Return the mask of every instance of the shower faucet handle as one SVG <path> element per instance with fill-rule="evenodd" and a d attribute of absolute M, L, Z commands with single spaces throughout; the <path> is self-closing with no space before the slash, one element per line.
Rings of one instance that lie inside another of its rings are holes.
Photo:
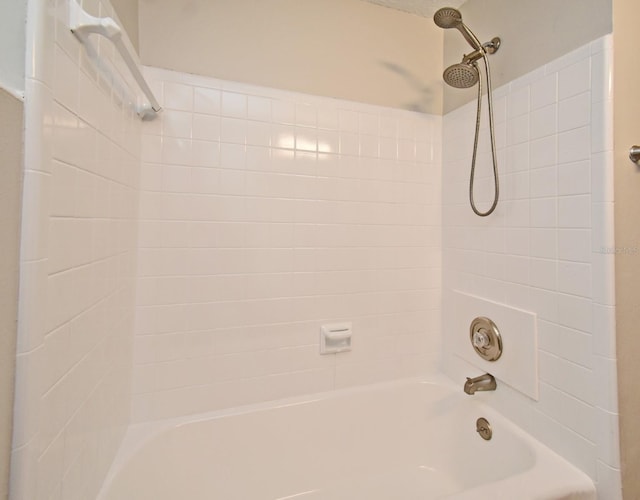
<path fill-rule="evenodd" d="M 472 341 L 475 348 L 481 349 L 485 349 L 489 347 L 491 343 L 489 336 L 485 330 L 481 328 L 481 329 L 473 332 Z"/>

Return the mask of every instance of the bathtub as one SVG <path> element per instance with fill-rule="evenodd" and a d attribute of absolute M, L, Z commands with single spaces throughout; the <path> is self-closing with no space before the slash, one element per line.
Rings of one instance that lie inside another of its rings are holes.
<path fill-rule="evenodd" d="M 536 499 L 592 500 L 596 498 L 594 485 L 588 477 L 473 396 L 468 396 L 444 378 L 433 377 L 428 380 L 411 380 L 350 389 L 177 419 L 130 426 L 97 500 L 285 500 L 423 500 L 444 498 L 457 500 Z M 477 417 L 486 417 L 492 428 L 494 437 L 486 442 L 476 431 Z"/>

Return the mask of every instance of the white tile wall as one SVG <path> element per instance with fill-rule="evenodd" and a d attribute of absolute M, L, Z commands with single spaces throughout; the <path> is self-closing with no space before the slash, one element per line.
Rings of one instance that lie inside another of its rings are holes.
<path fill-rule="evenodd" d="M 26 84 L 25 177 L 23 203 L 19 329 L 11 491 L 11 500 L 86 500 L 95 497 L 129 421 L 134 306 L 134 278 L 140 160 L 140 124 L 119 85 L 121 64 L 107 45 L 100 44 L 101 58 L 113 64 L 99 72 L 67 27 L 67 1 L 57 0 L 29 0 L 28 50 L 31 55 Z M 107 0 L 84 0 L 85 7 L 95 14 L 114 15 Z"/>
<path fill-rule="evenodd" d="M 426 333 L 439 331 L 440 285 L 440 117 L 424 115 L 244 85 L 149 68 L 146 74 L 165 108 L 159 120 L 144 125 L 140 211 L 133 421 L 149 420 L 422 373 L 435 369 L 440 339 Z M 354 322 L 353 352 L 319 356 L 319 325 L 342 320 Z"/>
<path fill-rule="evenodd" d="M 108 43 L 98 45 L 112 72 L 97 69 L 65 26 L 65 0 L 29 1 L 29 66 L 26 84 L 26 142 L 15 428 L 12 473 L 12 500 L 94 498 L 129 419 L 131 385 L 135 422 L 417 374 L 434 369 L 440 359 L 441 327 L 441 287 L 454 288 L 535 312 L 538 316 L 540 401 L 536 403 L 504 385 L 486 400 L 595 478 L 602 499 L 620 498 L 614 332 L 611 137 L 610 38 L 605 37 L 495 91 L 502 198 L 497 212 L 487 220 L 473 217 L 465 199 L 474 112 L 471 105 L 440 118 L 151 69 L 147 72 L 165 109 L 160 119 L 145 124 L 140 144 L 140 124 L 128 104 L 121 66 Z M 323 357 L 318 354 L 318 326 L 341 319 L 354 322 L 353 352 Z M 491 200 L 487 144 L 481 147 L 477 200 Z M 468 366 L 446 348 L 443 369 L 457 380 L 469 374 Z M 113 15 L 108 0 L 84 0 L 84 7 L 94 14 Z M 444 137 L 444 174 L 441 179 L 441 132 Z"/>
<path fill-rule="evenodd" d="M 606 36 L 495 91 L 501 189 L 502 196 L 496 212 L 484 220 L 474 216 L 467 202 L 468 178 L 475 119 L 474 102 L 443 117 L 443 286 L 534 312 L 538 316 L 540 399 L 537 403 L 503 384 L 485 400 L 588 473 L 597 483 L 600 498 L 620 499 L 615 372 L 615 339 L 613 279 L 612 191 L 613 165 L 610 121 L 602 118 L 611 115 L 611 36 Z M 451 351 L 447 317 L 442 318 L 445 341 L 444 371 L 458 381 L 476 373 Z M 485 154 L 478 173 L 477 200 L 491 200 L 490 156 Z"/>

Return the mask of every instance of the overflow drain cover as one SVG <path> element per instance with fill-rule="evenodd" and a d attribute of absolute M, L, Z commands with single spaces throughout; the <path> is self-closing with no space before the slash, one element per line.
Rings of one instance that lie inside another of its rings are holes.
<path fill-rule="evenodd" d="M 485 440 L 490 440 L 492 437 L 492 431 L 490 423 L 484 418 L 482 417 L 477 419 L 476 424 L 476 432 Z"/>

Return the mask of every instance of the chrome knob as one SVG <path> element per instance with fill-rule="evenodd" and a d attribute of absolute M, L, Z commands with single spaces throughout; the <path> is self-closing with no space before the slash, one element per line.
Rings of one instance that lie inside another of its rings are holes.
<path fill-rule="evenodd" d="M 630 148 L 629 153 L 629 157 L 632 162 L 637 163 L 640 161 L 640 146 L 635 145 Z"/>
<path fill-rule="evenodd" d="M 489 347 L 490 343 L 491 343 L 490 339 L 488 335 L 484 329 L 480 329 L 479 331 L 474 331 L 472 341 L 475 348 L 481 349 Z"/>

